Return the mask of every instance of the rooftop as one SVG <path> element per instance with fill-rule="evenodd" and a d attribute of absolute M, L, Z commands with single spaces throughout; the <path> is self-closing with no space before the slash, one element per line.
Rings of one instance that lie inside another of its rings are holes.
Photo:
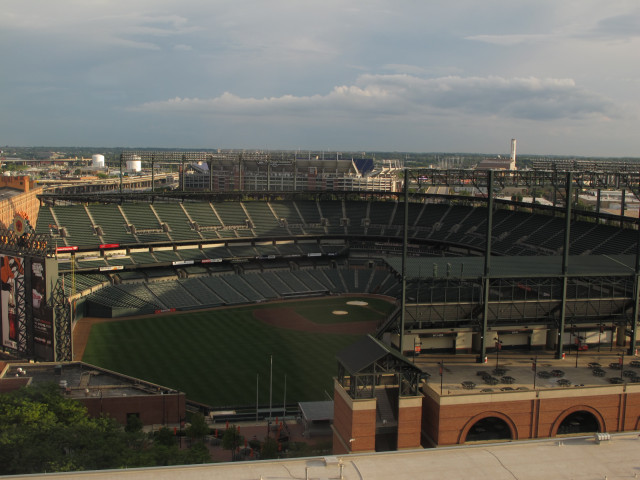
<path fill-rule="evenodd" d="M 591 393 L 611 393 L 622 389 L 628 392 L 632 390 L 640 392 L 640 383 L 637 383 L 640 372 L 640 363 L 636 357 L 624 356 L 624 365 L 620 368 L 621 352 L 606 350 L 602 352 L 583 352 L 567 351 L 565 359 L 555 359 L 552 352 L 526 353 L 512 351 L 487 354 L 487 363 L 479 364 L 470 355 L 460 359 L 455 356 L 445 356 L 441 359 L 431 354 L 416 358 L 416 366 L 430 374 L 429 382 L 423 386 L 423 392 L 434 398 L 442 398 L 441 403 L 462 402 L 461 398 L 447 400 L 447 397 L 457 397 L 464 396 L 471 402 L 478 402 L 482 396 L 489 401 L 507 401 L 535 397 L 584 395 L 587 390 Z M 441 391 L 440 362 L 444 363 Z M 495 379 L 485 381 L 485 377 Z"/>
<path fill-rule="evenodd" d="M 8 384 L 9 386 L 16 385 L 54 383 L 64 389 L 65 395 L 71 398 L 98 397 L 112 397 L 154 395 L 161 393 L 176 393 L 170 389 L 81 362 L 70 362 L 68 363 L 9 363 L 0 373 L 0 385 Z M 22 380 L 18 384 L 17 379 Z"/>
<path fill-rule="evenodd" d="M 640 469 L 637 462 L 637 455 L 640 444 L 637 434 L 611 435 L 611 440 L 597 443 L 593 436 L 538 441 L 512 442 L 409 451 L 268 461 L 225 463 L 179 467 L 166 467 L 88 472 L 74 472 L 61 474 L 29 475 L 32 480 L 58 478 L 99 480 L 116 478 L 161 480 L 170 479 L 195 480 L 217 478 L 231 480 L 329 478 L 349 480 L 365 480 L 454 479 L 529 480 L 556 479 L 560 480 L 577 479 L 636 479 Z"/>

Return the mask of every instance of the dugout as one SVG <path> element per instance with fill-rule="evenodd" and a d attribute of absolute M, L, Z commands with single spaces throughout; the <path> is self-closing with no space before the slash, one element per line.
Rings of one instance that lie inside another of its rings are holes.
<path fill-rule="evenodd" d="M 331 425 L 333 424 L 334 410 L 334 401 L 317 401 L 315 402 L 299 402 L 298 404 L 301 414 L 301 419 L 304 429 L 304 436 L 308 438 L 320 436 L 330 436 L 332 433 Z"/>

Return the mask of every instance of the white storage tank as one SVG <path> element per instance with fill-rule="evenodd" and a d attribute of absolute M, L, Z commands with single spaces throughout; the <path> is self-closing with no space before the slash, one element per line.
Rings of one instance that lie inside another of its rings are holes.
<path fill-rule="evenodd" d="M 92 167 L 97 168 L 104 168 L 105 166 L 105 160 L 104 155 L 99 154 L 95 154 L 93 155 L 92 156 Z"/>
<path fill-rule="evenodd" d="M 140 156 L 136 155 L 132 157 L 132 160 L 127 160 L 126 165 L 126 170 L 129 172 L 134 172 L 136 173 L 141 172 L 142 168 L 141 167 L 141 160 Z"/>

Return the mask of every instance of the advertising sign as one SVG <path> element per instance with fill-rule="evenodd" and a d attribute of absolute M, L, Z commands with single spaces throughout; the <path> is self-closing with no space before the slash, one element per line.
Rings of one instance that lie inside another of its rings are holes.
<path fill-rule="evenodd" d="M 54 344 L 53 309 L 47 306 L 46 276 L 44 259 L 33 258 L 31 261 L 31 295 L 33 322 L 33 336 L 35 353 L 37 357 L 46 361 L 53 361 L 54 357 Z"/>
<path fill-rule="evenodd" d="M 24 316 L 24 305 L 19 306 L 17 303 L 20 299 L 24 300 L 24 291 L 18 293 L 17 289 L 24 289 L 24 264 L 22 258 L 0 254 L 0 313 L 2 336 L 2 345 L 16 350 L 18 346 L 18 325 L 22 319 L 18 319 L 18 311 Z"/>

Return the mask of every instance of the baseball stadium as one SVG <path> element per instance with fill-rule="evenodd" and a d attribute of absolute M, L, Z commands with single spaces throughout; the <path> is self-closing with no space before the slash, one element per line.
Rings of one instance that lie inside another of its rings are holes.
<path fill-rule="evenodd" d="M 87 396 L 98 372 L 113 372 L 155 388 L 186 395 L 187 405 L 207 413 L 247 411 L 254 418 L 287 414 L 301 402 L 333 401 L 333 450 L 337 453 L 395 450 L 486 441 L 545 438 L 572 434 L 622 432 L 640 428 L 640 362 L 635 360 L 640 289 L 640 244 L 637 218 L 580 207 L 580 191 L 618 189 L 638 195 L 639 176 L 620 168 L 612 171 L 377 169 L 369 161 L 227 156 L 127 151 L 120 156 L 120 179 L 105 186 L 58 186 L 38 191 L 38 208 L 30 215 L 18 214 L 2 234 L 2 342 L 5 353 L 19 359 L 63 365 L 79 362 L 93 369 L 83 384 Z M 554 205 L 496 197 L 512 188 L 551 191 Z M 124 162 L 140 163 L 152 178 L 122 175 Z M 180 174 L 174 186 L 157 172 L 172 162 Z M 467 188 L 476 193 L 454 193 L 454 187 Z"/>

